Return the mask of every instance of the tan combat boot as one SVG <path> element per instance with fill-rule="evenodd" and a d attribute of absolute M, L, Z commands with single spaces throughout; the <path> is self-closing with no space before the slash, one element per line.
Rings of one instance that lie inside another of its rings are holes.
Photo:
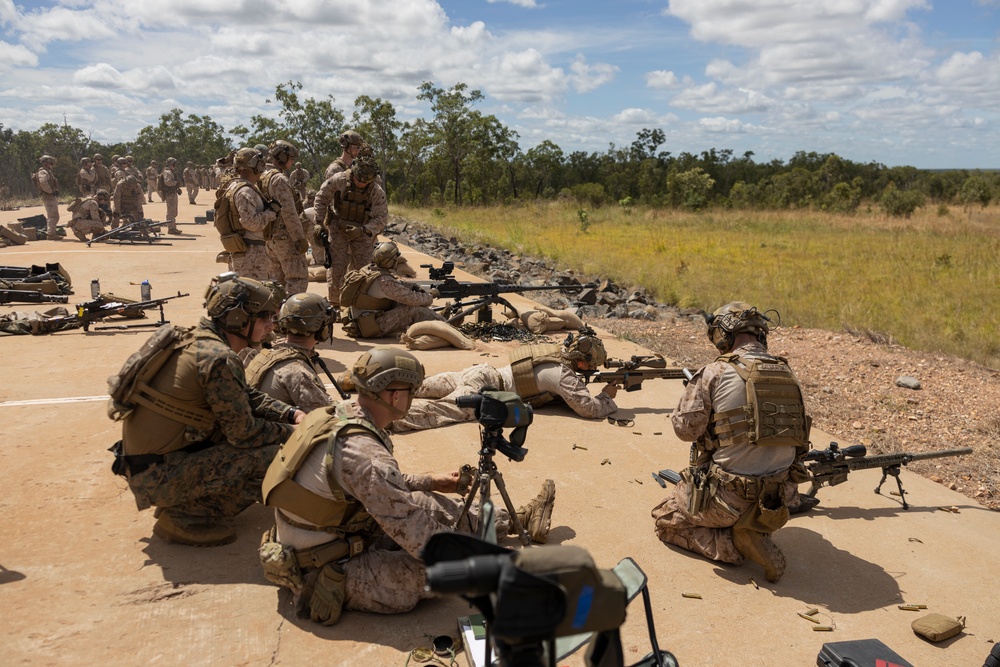
<path fill-rule="evenodd" d="M 522 526 L 527 530 L 532 541 L 541 544 L 546 542 L 550 528 L 552 511 L 554 506 L 555 494 L 555 485 L 553 480 L 549 479 L 544 482 L 541 490 L 534 500 L 520 508 L 517 512 L 517 516 Z"/>
<path fill-rule="evenodd" d="M 755 531 L 739 530 L 733 532 L 734 544 L 741 555 L 764 567 L 766 579 L 771 582 L 777 582 L 782 575 L 786 566 L 784 555 L 768 534 Z"/>
<path fill-rule="evenodd" d="M 168 542 L 192 546 L 208 547 L 225 545 L 235 541 L 237 534 L 234 528 L 221 525 L 207 525 L 196 527 L 182 527 L 175 522 L 165 513 L 161 513 L 153 528 L 154 535 Z"/>

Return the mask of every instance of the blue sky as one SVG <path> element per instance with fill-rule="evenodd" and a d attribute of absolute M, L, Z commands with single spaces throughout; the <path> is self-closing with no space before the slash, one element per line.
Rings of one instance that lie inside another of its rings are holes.
<path fill-rule="evenodd" d="M 1000 168 L 1000 0 L 634 0 L 597 2 L 574 0 L 183 0 L 71 0 L 22 3 L 0 0 L 0 124 L 30 131 L 45 122 L 68 122 L 103 142 L 127 140 L 172 108 L 209 116 L 228 129 L 257 113 L 274 114 L 274 106 L 266 103 L 279 82 L 301 81 L 304 95 L 333 97 L 349 118 L 354 98 L 362 94 L 391 100 L 403 121 L 430 113 L 426 104 L 415 99 L 418 86 L 426 79 L 445 89 L 461 81 L 484 93 L 479 111 L 494 114 L 519 134 L 524 151 L 548 138 L 565 151 L 606 151 L 610 145 L 628 146 L 642 128 L 661 128 L 668 138 L 661 150 L 698 153 L 711 148 L 753 151 L 757 160 L 786 159 L 797 151 L 835 152 L 850 159 L 931 168 Z"/>

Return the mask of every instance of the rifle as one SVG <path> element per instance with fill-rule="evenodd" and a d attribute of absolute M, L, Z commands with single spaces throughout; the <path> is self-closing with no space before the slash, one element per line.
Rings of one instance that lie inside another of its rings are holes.
<path fill-rule="evenodd" d="M 686 368 L 667 367 L 665 359 L 658 355 L 632 356 L 630 360 L 609 359 L 604 363 L 605 368 L 614 370 L 596 372 L 583 375 L 586 383 L 608 383 L 622 386 L 628 392 L 640 390 L 643 382 L 649 379 L 683 379 L 685 386 L 694 375 Z"/>
<path fill-rule="evenodd" d="M 320 357 L 318 353 L 315 353 L 311 359 L 314 362 L 319 366 L 329 379 L 336 390 L 343 400 L 349 400 L 350 396 L 340 385 L 329 370 L 324 360 Z"/>
<path fill-rule="evenodd" d="M 134 245 L 140 242 L 152 245 L 172 245 L 172 243 L 164 242 L 161 238 L 159 232 L 159 224 L 150 219 L 145 219 L 128 222 L 117 228 L 89 240 L 85 243 L 90 248 L 92 243 L 109 239 L 116 240 L 118 245 L 125 243 Z"/>
<path fill-rule="evenodd" d="M 323 264 L 328 271 L 332 265 L 332 253 L 329 241 L 329 233 L 324 224 L 321 229 L 318 235 L 320 241 L 325 251 L 325 258 Z"/>
<path fill-rule="evenodd" d="M 82 327 L 85 332 L 89 331 L 93 322 L 102 321 L 105 317 L 118 316 L 128 319 L 142 319 L 146 317 L 145 311 L 154 308 L 159 308 L 159 320 L 155 322 L 128 325 L 122 324 L 111 324 L 103 326 L 95 326 L 93 330 L 107 330 L 111 329 L 122 330 L 143 327 L 157 327 L 170 323 L 165 318 L 163 304 L 170 300 L 189 296 L 189 293 L 182 293 L 178 291 L 177 295 L 135 302 L 123 302 L 113 295 L 102 295 L 91 301 L 78 304 L 74 315 L 58 318 L 53 318 L 47 321 L 57 324 L 67 324 L 66 328 Z"/>
<path fill-rule="evenodd" d="M 0 289 L 0 304 L 17 303 L 68 303 L 68 296 L 64 295 L 55 295 L 45 294 L 38 291 L 20 290 Z"/>
<path fill-rule="evenodd" d="M 865 445 L 853 445 L 841 450 L 837 442 L 831 442 L 829 448 L 822 450 L 811 450 L 805 455 L 806 468 L 811 477 L 811 487 L 806 495 L 813 497 L 823 485 L 835 486 L 846 481 L 849 473 L 857 470 L 882 468 L 882 477 L 874 492 L 880 495 L 881 487 L 889 475 L 895 478 L 904 510 L 909 509 L 900 477 L 901 466 L 913 461 L 965 455 L 973 452 L 973 448 L 963 448 L 920 453 L 896 453 L 868 456 Z"/>
<path fill-rule="evenodd" d="M 439 269 L 427 264 L 420 266 L 429 269 L 430 281 L 417 281 L 409 284 L 429 291 L 436 290 L 438 298 L 452 299 L 454 301 L 441 309 L 449 324 L 453 324 L 476 311 L 477 315 L 477 322 L 492 322 L 492 306 L 496 304 L 502 305 L 516 315 L 518 311 L 502 294 L 542 291 L 579 289 L 596 285 L 545 285 L 539 286 L 506 284 L 494 282 L 482 282 L 458 281 L 452 274 L 454 262 L 444 262 Z"/>

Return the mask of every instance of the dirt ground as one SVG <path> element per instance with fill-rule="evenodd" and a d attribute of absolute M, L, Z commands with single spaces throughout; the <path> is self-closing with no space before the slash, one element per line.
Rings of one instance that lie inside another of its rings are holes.
<path fill-rule="evenodd" d="M 111 474 L 108 448 L 120 435 L 120 426 L 108 420 L 103 409 L 106 380 L 149 334 L 142 330 L 117 333 L 70 331 L 43 337 L 6 337 L 1 340 L 0 409 L 3 436 L 0 454 L 1 503 L 6 519 L 0 527 L 0 599 L 6 665 L 291 665 L 317 661 L 338 665 L 404 665 L 412 648 L 429 645 L 428 637 L 455 632 L 456 617 L 470 612 L 467 604 L 456 598 L 429 599 L 412 612 L 393 617 L 348 612 L 336 627 L 321 628 L 295 618 L 286 595 L 263 579 L 255 551 L 261 533 L 271 525 L 271 512 L 257 505 L 238 517 L 239 540 L 222 548 L 198 549 L 166 544 L 151 536 L 152 511 L 137 512 L 125 482 Z M 674 437 L 667 418 L 682 389 L 680 381 L 652 381 L 639 392 L 619 393 L 619 417 L 635 419 L 633 427 L 583 420 L 560 408 L 540 409 L 528 433 L 528 456 L 521 464 L 497 458 L 515 506 L 528 501 L 547 477 L 556 480 L 558 492 L 550 544 L 574 544 L 588 549 L 602 568 L 630 555 L 648 575 L 659 642 L 685 665 L 810 665 L 824 643 L 877 637 L 916 666 L 981 665 L 1000 633 L 1000 615 L 990 581 L 998 570 L 995 543 L 1000 517 L 980 502 L 997 496 L 969 497 L 905 469 L 902 475 L 912 508 L 903 512 L 897 497 L 872 494 L 879 471 L 859 471 L 845 484 L 820 491 L 821 506 L 794 519 L 775 535 L 790 564 L 779 584 L 768 584 L 757 565 L 723 566 L 660 544 L 648 513 L 665 495 L 649 472 L 685 466 L 688 448 Z M 186 292 L 192 296 L 166 304 L 168 320 L 192 324 L 201 313 L 204 287 L 224 267 L 213 262 L 219 247 L 214 227 L 184 224 L 194 241 L 174 240 L 171 247 L 86 246 L 75 241 L 41 242 L 0 250 L 2 264 L 18 266 L 59 261 L 71 272 L 76 292 L 70 304 L 88 299 L 90 280 L 99 278 L 104 291 L 138 298 L 140 281 L 149 279 L 154 297 Z M 867 381 L 881 386 L 902 374 L 917 374 L 925 389 L 904 394 L 883 385 L 884 394 L 901 405 L 899 420 L 933 428 L 940 425 L 939 382 L 930 371 L 873 356 L 848 357 L 856 337 L 792 330 L 775 337 L 773 348 L 787 353 L 810 390 L 810 408 L 819 419 L 813 442 L 876 440 L 881 414 L 862 406 L 850 409 L 861 426 L 832 434 L 832 405 L 852 399 L 852 384 L 863 367 Z M 448 470 L 476 460 L 479 436 L 475 423 L 393 437 L 403 470 Z M 966 632 L 939 645 L 915 637 L 909 624 L 921 614 L 897 609 L 903 603 L 927 604 L 927 611 L 967 617 Z M 418 353 L 431 373 L 486 362 L 502 365 L 511 344 L 489 343 L 470 351 L 444 350 Z M 690 337 L 687 349 L 668 353 L 676 362 L 694 366 L 711 356 L 703 332 L 660 321 L 662 345 Z M 640 603 L 634 603 L 622 630 L 627 663 L 635 662 L 650 649 Z M 376 341 L 353 341 L 338 333 L 319 351 L 335 374 Z M 648 351 L 637 330 L 606 338 L 611 355 L 623 357 Z M 836 370 L 815 366 L 793 345 L 818 344 L 844 364 Z M 181 203 L 181 220 L 189 222 L 209 208 L 210 195 L 200 195 L 201 207 Z M 965 401 L 973 433 L 990 412 L 970 399 Z M 833 632 L 818 632 L 796 613 L 811 608 Z M 37 208 L 0 213 L 0 223 L 42 212 Z M 579 652 L 557 663 L 579 667 L 584 661 Z M 164 206 L 150 204 L 146 214 L 162 219 Z M 407 251 L 413 267 L 431 259 Z M 896 445 L 908 449 L 918 438 L 908 436 Z M 0 306 L 0 314 L 33 306 Z M 323 294 L 326 286 L 313 283 L 310 290 Z M 934 447 L 959 446 L 958 439 Z"/>

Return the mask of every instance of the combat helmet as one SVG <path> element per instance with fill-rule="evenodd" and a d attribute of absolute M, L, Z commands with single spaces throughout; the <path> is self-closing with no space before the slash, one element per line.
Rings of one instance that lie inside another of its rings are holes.
<path fill-rule="evenodd" d="M 305 335 L 313 334 L 318 341 L 324 341 L 332 338 L 333 325 L 337 320 L 337 311 L 331 305 L 327 299 L 319 295 L 310 293 L 298 293 L 290 297 L 283 303 L 279 312 L 277 327 L 284 332 Z"/>
<path fill-rule="evenodd" d="M 285 163 L 290 159 L 298 158 L 299 152 L 297 147 L 288 141 L 282 140 L 274 140 L 267 149 L 267 153 L 277 162 Z"/>
<path fill-rule="evenodd" d="M 364 142 L 360 134 L 353 130 L 348 130 L 339 135 L 339 140 L 341 147 L 345 150 L 352 145 L 362 146 Z"/>
<path fill-rule="evenodd" d="M 366 184 L 373 182 L 376 178 L 378 173 L 378 166 L 374 159 L 369 157 L 360 157 L 352 162 L 351 169 L 352 175 L 360 182 Z"/>
<path fill-rule="evenodd" d="M 394 269 L 401 255 L 396 243 L 391 241 L 377 243 L 373 253 L 373 263 L 379 267 L 388 270 Z"/>
<path fill-rule="evenodd" d="M 355 363 L 351 372 L 351 379 L 359 393 L 373 397 L 395 383 L 407 384 L 413 391 L 422 383 L 425 376 L 424 368 L 417 358 L 407 351 L 387 346 L 377 346 L 363 354 Z"/>
<path fill-rule="evenodd" d="M 265 166 L 265 160 L 261 153 L 254 148 L 245 147 L 237 150 L 233 158 L 233 165 L 240 170 L 246 169 L 251 170 L 259 174 L 264 172 Z"/>
<path fill-rule="evenodd" d="M 94 162 L 95 161 L 103 161 L 103 158 L 102 154 L 96 153 L 95 153 L 93 157 Z"/>
<path fill-rule="evenodd" d="M 39 159 L 40 164 L 44 166 L 45 164 L 49 163 L 56 164 L 56 158 L 50 155 L 44 154 Z"/>
<path fill-rule="evenodd" d="M 173 157 L 168 157 L 165 162 L 166 166 L 171 166 L 176 165 L 177 161 L 177 159 Z"/>
<path fill-rule="evenodd" d="M 92 163 L 92 159 L 88 157 L 82 157 L 80 161 L 80 165 L 83 166 L 87 165 Z"/>
<path fill-rule="evenodd" d="M 214 278 L 206 290 L 204 305 L 209 316 L 227 332 L 240 333 L 253 318 L 265 313 L 274 313 L 278 311 L 281 302 L 272 288 L 256 280 L 240 277 L 236 272 L 226 272 Z"/>
<path fill-rule="evenodd" d="M 578 335 L 569 334 L 564 342 L 561 357 L 570 367 L 575 367 L 577 361 L 584 361 L 591 370 L 596 370 L 606 362 L 607 354 L 603 343 L 592 328 L 585 326 L 579 330 Z"/>
<path fill-rule="evenodd" d="M 736 335 L 742 333 L 747 333 L 756 337 L 762 344 L 766 345 L 766 338 L 769 331 L 768 318 L 754 307 L 747 303 L 738 301 L 728 303 L 705 317 L 708 327 L 707 336 L 720 352 L 727 353 L 732 349 Z"/>

